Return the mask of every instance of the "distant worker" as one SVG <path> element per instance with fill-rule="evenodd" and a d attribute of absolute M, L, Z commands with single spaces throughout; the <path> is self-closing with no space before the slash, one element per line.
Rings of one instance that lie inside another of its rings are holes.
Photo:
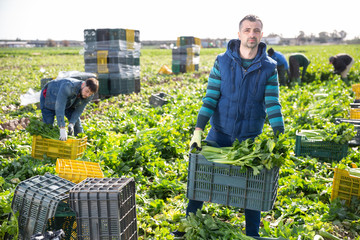
<path fill-rule="evenodd" d="M 285 57 L 281 52 L 276 51 L 275 52 L 273 48 L 269 48 L 267 52 L 269 56 L 277 62 L 277 68 L 280 86 L 287 86 L 287 79 L 285 75 L 286 73 L 289 78 L 289 67 L 287 61 Z"/>
<path fill-rule="evenodd" d="M 310 63 L 310 62 L 306 56 L 304 54 L 300 53 L 294 53 L 289 56 L 290 76 L 290 81 L 291 83 L 296 82 L 299 84 L 304 80 L 304 78 L 306 71 L 307 68 Z M 300 77 L 300 67 L 302 67 L 302 71 L 301 78 Z"/>
<path fill-rule="evenodd" d="M 343 53 L 332 56 L 329 59 L 329 64 L 332 64 L 334 67 L 334 73 L 337 74 L 341 75 L 341 79 L 349 86 L 350 85 L 347 76 L 350 69 L 354 62 L 354 60 L 350 55 Z"/>
<path fill-rule="evenodd" d="M 98 81 L 94 78 L 89 78 L 85 81 L 72 78 L 67 78 L 50 81 L 46 84 L 41 91 L 40 100 L 40 107 L 42 112 L 43 122 L 47 124 L 53 124 L 56 115 L 57 123 L 60 129 L 60 140 L 65 141 L 67 140 L 67 134 L 76 136 L 76 134 L 84 132 L 80 120 L 80 116 L 88 103 L 92 100 L 94 95 L 98 89 Z M 64 116 L 66 116 L 69 122 L 68 129 L 68 133 L 66 133 Z"/>

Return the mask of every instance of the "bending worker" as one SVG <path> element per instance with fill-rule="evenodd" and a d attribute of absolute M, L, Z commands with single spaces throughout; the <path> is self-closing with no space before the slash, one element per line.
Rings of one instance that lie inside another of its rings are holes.
<path fill-rule="evenodd" d="M 86 105 L 92 100 L 94 95 L 98 89 L 98 81 L 94 78 L 89 78 L 85 81 L 79 80 L 72 78 L 68 78 L 64 79 L 59 79 L 48 82 L 42 89 L 40 97 L 40 106 L 42 113 L 43 121 L 47 124 L 53 124 L 56 115 L 57 123 L 60 129 L 60 140 L 67 141 L 67 133 L 65 129 L 65 122 L 64 117 L 65 115 L 69 122 L 68 129 L 68 135 L 76 135 L 83 132 L 83 130 L 80 119 L 80 116 L 84 110 Z"/>
<path fill-rule="evenodd" d="M 304 78 L 306 70 L 310 62 L 306 56 L 304 54 L 300 53 L 294 53 L 289 56 L 290 74 L 290 80 L 292 84 L 292 82 L 296 82 L 300 85 Z M 300 77 L 300 67 L 302 67 L 302 71 L 301 78 Z"/>
<path fill-rule="evenodd" d="M 240 142 L 249 138 L 254 138 L 262 133 L 265 120 L 267 114 L 271 126 L 275 135 L 279 134 L 284 132 L 284 123 L 281 111 L 281 106 L 279 102 L 279 86 L 276 68 L 276 62 L 266 55 L 266 44 L 260 41 L 263 35 L 262 31 L 263 27 L 262 21 L 256 16 L 252 15 L 247 15 L 240 21 L 239 26 L 238 39 L 231 40 L 228 44 L 226 52 L 218 55 L 209 76 L 206 94 L 203 100 L 203 104 L 198 114 L 196 126 L 190 143 L 190 147 L 196 145 L 201 148 L 202 133 L 209 120 L 212 126 L 205 140 L 214 141 L 221 147 L 226 147 L 231 146 L 237 138 Z M 259 231 L 261 212 L 255 210 L 245 209 L 246 229 L 246 235 L 251 236 L 259 236 Z M 186 217 L 191 212 L 195 214 L 197 210 L 202 208 L 204 202 L 190 199 L 186 211 Z M 186 233 L 176 230 L 172 234 L 176 236 L 181 236 Z"/>
<path fill-rule="evenodd" d="M 269 48 L 267 52 L 269 56 L 277 62 L 277 67 L 278 75 L 280 86 L 287 86 L 287 80 L 285 75 L 287 75 L 289 78 L 289 67 L 287 61 L 285 57 L 281 52 L 276 51 L 275 52 L 273 48 Z"/>
<path fill-rule="evenodd" d="M 343 53 L 339 54 L 338 54 L 329 58 L 329 63 L 333 65 L 334 67 L 334 73 L 337 74 L 341 75 L 341 79 L 349 86 L 351 84 L 349 84 L 347 76 L 350 69 L 354 62 L 354 60 L 350 55 Z"/>

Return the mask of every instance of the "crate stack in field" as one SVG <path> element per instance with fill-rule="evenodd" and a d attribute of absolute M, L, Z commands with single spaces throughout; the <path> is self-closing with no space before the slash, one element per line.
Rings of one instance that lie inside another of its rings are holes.
<path fill-rule="evenodd" d="M 350 103 L 350 119 L 336 119 L 336 122 L 339 123 L 345 122 L 350 123 L 354 125 L 354 130 L 357 132 L 355 136 L 349 143 L 352 146 L 359 146 L 360 144 L 360 84 L 353 84 L 352 86 L 352 90 L 355 94 L 355 96 L 354 103 Z"/>
<path fill-rule="evenodd" d="M 183 73 L 197 71 L 199 70 L 200 54 L 201 44 L 201 40 L 198 38 L 190 36 L 181 36 L 183 37 L 178 37 L 177 42 L 177 47 L 172 50 L 172 72 L 176 74 L 177 73 Z"/>
<path fill-rule="evenodd" d="M 140 92 L 140 46 L 140 33 L 138 30 L 124 29 L 119 28 L 117 29 L 85 29 L 84 32 L 85 50 L 84 54 L 85 68 L 85 72 L 92 72 L 98 74 L 99 86 L 99 96 L 115 96 L 113 95 L 136 93 Z"/>
<path fill-rule="evenodd" d="M 61 239 L 70 240 L 93 239 L 103 240 L 107 239 L 130 240 L 134 240 L 138 239 L 135 194 L 135 182 L 133 178 L 87 178 L 77 184 L 52 174 L 47 173 L 42 176 L 35 176 L 19 183 L 15 190 L 11 206 L 13 211 L 9 217 L 13 214 L 18 214 L 18 222 L 19 234 L 18 239 L 23 240 L 27 240 L 36 235 L 43 234 L 48 231 L 56 231 L 62 229 L 66 236 Z"/>

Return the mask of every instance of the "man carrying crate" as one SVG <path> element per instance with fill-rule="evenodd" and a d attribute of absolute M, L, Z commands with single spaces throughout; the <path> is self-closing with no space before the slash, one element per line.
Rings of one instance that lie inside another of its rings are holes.
<path fill-rule="evenodd" d="M 68 129 L 68 134 L 70 135 L 82 133 L 83 129 L 80 120 L 80 116 L 88 103 L 91 101 L 98 88 L 98 81 L 94 78 L 89 78 L 85 81 L 79 80 L 72 78 L 67 78 L 50 81 L 46 84 L 41 91 L 40 100 L 40 107 L 42 112 L 43 120 L 46 124 L 53 124 L 55 116 L 56 115 L 57 122 L 60 129 L 60 140 L 65 141 L 67 140 L 67 133 L 65 129 L 65 123 L 64 116 L 66 116 L 69 122 Z"/>
<path fill-rule="evenodd" d="M 263 27 L 262 21 L 256 16 L 252 15 L 248 15 L 241 20 L 239 26 L 238 39 L 231 40 L 228 44 L 226 52 L 217 56 L 215 63 L 210 73 L 206 94 L 203 100 L 203 104 L 198 114 L 196 127 L 190 143 L 190 148 L 196 146 L 201 148 L 201 136 L 204 129 L 209 120 L 212 126 L 206 139 L 207 140 L 216 142 L 220 147 L 226 147 L 231 146 L 236 139 L 240 141 L 250 138 L 254 138 L 262 132 L 267 112 L 269 121 L 275 135 L 277 135 L 284 132 L 284 123 L 281 111 L 281 106 L 279 102 L 279 86 L 276 66 L 276 62 L 266 54 L 266 44 L 260 42 L 263 35 L 262 29 Z M 255 210 L 245 209 L 246 229 L 246 235 L 255 237 L 259 236 L 259 231 L 261 212 Z M 186 214 L 193 213 L 202 208 L 204 202 L 190 199 L 187 207 Z M 178 238 L 186 234 L 185 233 L 177 230 L 171 233 Z"/>

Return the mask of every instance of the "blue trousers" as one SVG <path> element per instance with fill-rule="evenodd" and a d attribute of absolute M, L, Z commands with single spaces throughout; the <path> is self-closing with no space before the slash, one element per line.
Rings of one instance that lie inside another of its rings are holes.
<path fill-rule="evenodd" d="M 261 215 L 261 212 L 255 210 L 245 209 L 246 234 L 248 236 L 259 237 L 259 231 Z M 213 128 L 211 128 L 208 135 L 206 139 L 207 141 L 212 142 L 216 144 L 220 147 L 231 146 L 235 139 L 233 139 L 228 135 L 221 133 L 217 131 Z M 201 209 L 203 205 L 203 201 L 191 200 L 190 199 L 186 210 L 186 216 L 188 216 L 190 212 L 195 213 L 199 209 Z"/>
<path fill-rule="evenodd" d="M 55 110 L 47 109 L 44 105 L 44 103 L 45 99 L 41 91 L 40 100 L 40 106 L 44 123 L 48 124 L 53 125 L 56 114 Z M 80 118 L 79 118 L 74 125 L 74 133 L 75 137 L 78 133 L 82 133 L 83 131 L 83 129 L 81 123 Z M 65 109 L 65 115 L 67 119 L 70 119 L 72 115 L 73 111 L 73 109 L 69 108 L 67 109 Z"/>

